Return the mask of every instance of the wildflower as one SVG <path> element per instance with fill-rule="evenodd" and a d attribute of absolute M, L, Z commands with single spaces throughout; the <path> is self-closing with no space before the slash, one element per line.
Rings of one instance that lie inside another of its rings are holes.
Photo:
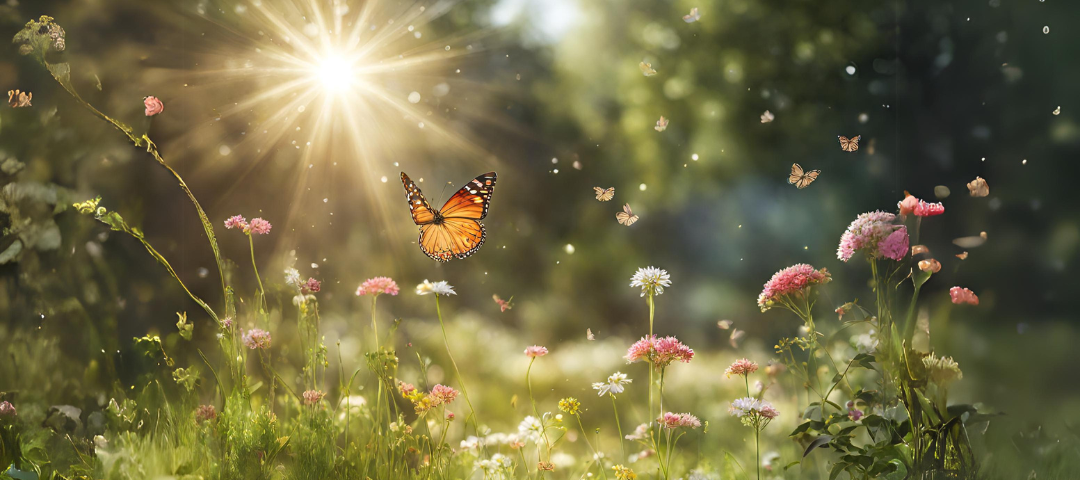
<path fill-rule="evenodd" d="M 500 313 L 504 312 L 513 308 L 513 305 L 511 304 L 513 297 L 508 300 L 504 300 L 497 295 L 498 294 L 493 294 L 493 300 L 499 305 L 500 309 Z"/>
<path fill-rule="evenodd" d="M 247 221 L 242 215 L 235 215 L 225 220 L 224 225 L 226 229 L 232 229 L 236 228 L 245 230 L 249 227 Z"/>
<path fill-rule="evenodd" d="M 670 412 L 665 412 L 657 418 L 657 422 L 664 428 L 672 429 L 682 427 L 687 427 L 692 429 L 700 427 L 701 423 L 699 419 L 693 415 L 688 413 L 684 413 L 678 414 Z"/>
<path fill-rule="evenodd" d="M 453 402 L 459 394 L 459 392 L 451 387 L 439 384 L 437 384 L 432 389 L 431 396 L 437 399 L 440 404 L 447 404 Z"/>
<path fill-rule="evenodd" d="M 13 418 L 17 415 L 15 407 L 11 403 L 7 401 L 2 401 L 0 404 L 0 419 L 7 418 Z"/>
<path fill-rule="evenodd" d="M 452 412 L 447 412 L 446 415 L 446 420 L 449 421 L 453 421 L 455 418 L 455 414 Z"/>
<path fill-rule="evenodd" d="M 423 283 L 417 285 L 416 290 L 416 294 L 421 295 L 435 294 L 444 296 L 451 295 L 456 295 L 456 292 L 452 289 L 454 288 L 445 281 L 440 281 L 432 283 L 425 279 Z"/>
<path fill-rule="evenodd" d="M 631 345 L 627 353 L 624 357 L 627 361 L 627 363 L 633 363 L 639 360 L 643 360 L 648 361 L 651 353 L 652 353 L 655 341 L 655 336 L 651 336 L 647 337 L 643 337 L 638 341 Z"/>
<path fill-rule="evenodd" d="M 754 428 L 760 431 L 772 420 L 779 416 L 778 410 L 768 402 L 751 397 L 743 397 L 733 401 L 729 407 L 729 414 L 739 418 L 744 425 Z"/>
<path fill-rule="evenodd" d="M 843 316 L 848 313 L 855 308 L 857 302 L 853 301 L 854 302 L 848 302 L 842 305 L 835 310 L 835 313 L 837 313 L 839 318 L 837 319 L 842 320 Z"/>
<path fill-rule="evenodd" d="M 308 390 L 302 393 L 303 401 L 304 405 L 312 406 L 318 403 L 325 395 L 325 393 L 317 390 Z"/>
<path fill-rule="evenodd" d="M 302 294 L 307 295 L 321 291 L 321 282 L 313 278 L 309 278 L 300 288 Z"/>
<path fill-rule="evenodd" d="M 233 318 L 231 317 L 225 317 L 222 321 L 222 325 L 224 329 L 229 329 L 232 327 L 233 323 Z"/>
<path fill-rule="evenodd" d="M 897 206 L 899 210 L 899 214 L 903 217 L 905 217 L 913 212 L 915 208 L 919 203 L 919 199 L 905 192 L 905 197 L 902 201 L 898 202 Z"/>
<path fill-rule="evenodd" d="M 902 260 L 907 254 L 909 243 L 909 238 L 906 226 L 900 226 L 878 244 L 878 254 L 880 257 L 887 258 L 897 261 Z"/>
<path fill-rule="evenodd" d="M 245 346 L 250 349 L 265 349 L 271 347 L 271 334 L 267 331 L 257 328 L 253 328 L 242 334 L 242 340 Z"/>
<path fill-rule="evenodd" d="M 751 397 L 742 397 L 744 398 L 739 398 L 733 401 L 729 407 L 729 415 L 735 416 L 740 418 L 755 410 L 759 406 L 759 401 Z"/>
<path fill-rule="evenodd" d="M 592 388 L 598 391 L 598 396 L 602 396 L 609 393 L 613 395 L 621 393 L 625 390 L 625 385 L 633 382 L 632 379 L 627 378 L 626 374 L 620 372 L 616 372 L 608 377 L 606 382 L 597 382 L 592 384 Z"/>
<path fill-rule="evenodd" d="M 776 418 L 779 414 L 778 410 L 776 410 L 774 406 L 767 402 L 762 401 L 760 406 L 758 410 L 758 414 L 762 417 L 770 420 Z"/>
<path fill-rule="evenodd" d="M 261 235 L 268 234 L 273 226 L 269 222 L 261 218 L 253 218 L 250 222 L 244 229 L 245 233 L 252 234 L 252 233 Z"/>
<path fill-rule="evenodd" d="M 648 434 L 649 424 L 640 424 L 635 428 L 634 432 L 625 436 L 626 439 L 634 441 L 637 440 L 643 440 L 648 438 Z"/>
<path fill-rule="evenodd" d="M 693 350 L 672 336 L 660 338 L 654 336 L 644 337 L 629 348 L 625 358 L 629 364 L 641 360 L 651 362 L 658 370 L 666 367 L 675 361 L 681 361 L 687 364 L 694 356 Z"/>
<path fill-rule="evenodd" d="M 762 467 L 768 471 L 772 471 L 774 467 L 774 464 L 778 462 L 781 458 L 780 452 L 770 451 L 772 452 L 768 452 L 762 456 Z"/>
<path fill-rule="evenodd" d="M 400 290 L 395 281 L 389 277 L 381 276 L 368 279 L 359 286 L 356 291 L 356 296 L 367 295 L 373 295 L 388 294 L 396 296 Z"/>
<path fill-rule="evenodd" d="M 399 391 L 405 398 L 412 394 L 416 391 L 416 387 L 413 385 L 403 381 L 397 380 L 397 386 Z"/>
<path fill-rule="evenodd" d="M 200 405 L 196 410 L 195 415 L 196 421 L 199 422 L 211 421 L 217 418 L 216 408 L 212 405 Z"/>
<path fill-rule="evenodd" d="M 626 467 L 620 464 L 621 465 L 614 465 L 612 468 L 613 471 L 617 480 L 635 480 L 637 476 L 632 469 Z"/>
<path fill-rule="evenodd" d="M 931 258 L 919 261 L 918 264 L 919 269 L 924 272 L 936 273 L 940 271 L 942 265 L 936 260 Z"/>
<path fill-rule="evenodd" d="M 547 471 L 554 471 L 555 469 L 555 465 L 551 462 L 545 462 L 541 461 L 539 462 L 538 463 L 538 470 Z"/>
<path fill-rule="evenodd" d="M 546 347 L 535 345 L 526 348 L 524 352 L 527 357 L 533 358 L 540 357 L 548 354 L 548 350 Z"/>
<path fill-rule="evenodd" d="M 852 422 L 857 422 L 864 416 L 864 412 L 855 408 L 849 409 L 848 416 L 849 420 L 854 421 Z"/>
<path fill-rule="evenodd" d="M 921 217 L 936 216 L 944 213 L 945 209 L 942 203 L 930 203 L 920 200 L 913 210 L 914 215 Z"/>
<path fill-rule="evenodd" d="M 745 358 L 734 361 L 725 371 L 725 376 L 729 378 L 732 375 L 739 375 L 746 376 L 757 371 L 759 366 L 756 363 Z"/>
<path fill-rule="evenodd" d="M 543 425 L 539 419 L 533 416 L 526 416 L 517 428 L 521 439 L 528 441 L 538 442 L 542 437 L 544 429 Z"/>
<path fill-rule="evenodd" d="M 797 264 L 776 272 L 764 286 L 763 290 L 759 295 L 757 303 L 763 312 L 768 310 L 778 302 L 786 301 L 787 297 L 791 295 L 805 295 L 811 286 L 828 283 L 832 279 L 826 268 L 815 270 L 810 264 Z"/>
<path fill-rule="evenodd" d="M 580 411 L 580 402 L 573 397 L 568 397 L 559 401 L 558 406 L 559 409 L 564 412 L 573 415 L 577 415 Z"/>
<path fill-rule="evenodd" d="M 892 223 L 896 218 L 895 214 L 879 211 L 874 211 L 861 214 L 850 224 L 842 236 L 837 252 L 837 258 L 845 262 L 849 261 L 856 251 L 864 249 L 873 258 L 878 258 L 880 254 L 878 245 L 897 229 L 901 227 Z M 899 238 L 892 240 L 898 242 Z M 905 241 L 904 250 L 907 246 Z"/>
<path fill-rule="evenodd" d="M 485 440 L 475 436 L 469 436 L 460 442 L 460 449 L 466 450 L 477 451 L 481 446 L 485 444 Z"/>
<path fill-rule="evenodd" d="M 164 107 L 163 102 L 155 96 L 148 96 L 144 98 L 145 116 L 150 117 L 155 116 L 163 112 Z"/>
<path fill-rule="evenodd" d="M 641 296 L 644 297 L 648 293 L 650 296 L 663 294 L 663 288 L 671 286 L 670 275 L 665 270 L 650 266 L 645 268 L 639 268 L 632 277 L 630 287 L 641 287 Z"/>
<path fill-rule="evenodd" d="M 972 305 L 979 305 L 979 300 L 975 293 L 968 288 L 964 288 L 957 286 L 955 286 L 950 289 L 950 295 L 952 303 L 957 304 L 961 304 L 966 303 Z"/>
<path fill-rule="evenodd" d="M 869 333 L 858 335 L 854 337 L 852 342 L 858 353 L 872 354 L 875 352 L 878 345 L 878 340 L 873 329 Z"/>
<path fill-rule="evenodd" d="M 926 370 L 928 378 L 934 383 L 942 386 L 946 386 L 956 380 L 962 379 L 962 372 L 959 368 L 958 364 L 950 357 L 937 357 L 932 353 L 928 356 L 922 358 L 922 362 Z"/>
<path fill-rule="evenodd" d="M 924 245 L 915 245 L 911 247 L 911 255 L 913 256 L 918 255 L 924 253 L 928 253 L 930 252 L 929 248 Z"/>

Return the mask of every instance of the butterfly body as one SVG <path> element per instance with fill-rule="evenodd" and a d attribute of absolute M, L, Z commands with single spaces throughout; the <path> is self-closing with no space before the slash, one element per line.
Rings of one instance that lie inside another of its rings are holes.
<path fill-rule="evenodd" d="M 402 171 L 401 177 L 413 221 L 420 229 L 418 244 L 426 255 L 439 262 L 446 262 L 453 258 L 464 259 L 478 251 L 486 240 L 486 230 L 480 221 L 486 217 L 497 178 L 496 172 L 490 172 L 477 177 L 458 190 L 439 210 L 434 210 L 415 183 Z"/>

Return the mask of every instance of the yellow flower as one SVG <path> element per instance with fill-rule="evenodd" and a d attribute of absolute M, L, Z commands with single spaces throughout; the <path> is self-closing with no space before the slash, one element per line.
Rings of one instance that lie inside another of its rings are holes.
<path fill-rule="evenodd" d="M 558 405 L 559 409 L 564 412 L 573 415 L 577 415 L 580 410 L 580 402 L 573 397 L 568 397 L 561 400 Z"/>
<path fill-rule="evenodd" d="M 615 474 L 617 480 L 635 480 L 637 477 L 633 470 L 622 465 L 616 465 L 611 468 L 614 470 Z"/>

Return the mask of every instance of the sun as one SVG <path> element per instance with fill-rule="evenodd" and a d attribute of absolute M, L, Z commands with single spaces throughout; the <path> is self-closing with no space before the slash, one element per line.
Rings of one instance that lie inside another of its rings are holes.
<path fill-rule="evenodd" d="M 326 93 L 333 95 L 345 93 L 355 86 L 357 71 L 353 61 L 346 56 L 332 50 L 313 65 L 313 75 Z"/>

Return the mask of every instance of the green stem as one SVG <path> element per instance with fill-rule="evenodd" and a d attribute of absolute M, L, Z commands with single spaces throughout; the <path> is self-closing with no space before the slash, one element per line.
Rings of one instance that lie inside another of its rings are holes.
<path fill-rule="evenodd" d="M 759 440 L 760 434 L 760 429 L 755 428 L 755 459 L 757 467 L 757 476 L 758 480 L 760 480 L 761 476 L 760 448 L 760 444 Z"/>
<path fill-rule="evenodd" d="M 616 403 L 616 396 L 609 394 L 612 401 L 614 413 L 615 418 L 619 435 L 619 441 L 622 452 L 622 457 L 621 461 L 626 461 L 627 457 L 625 446 L 625 438 L 622 430 Z"/>
<path fill-rule="evenodd" d="M 649 420 L 650 424 L 655 418 L 653 414 L 654 398 L 653 394 L 654 384 L 654 369 L 650 362 L 649 371 Z M 653 295 L 650 291 L 647 296 L 647 302 L 649 309 L 649 342 L 653 340 L 655 308 Z"/>
<path fill-rule="evenodd" d="M 589 440 L 588 435 L 584 428 L 580 418 L 580 414 L 573 414 L 577 421 L 580 429 L 586 442 L 588 447 L 592 450 L 600 467 L 601 473 L 606 480 L 606 471 L 604 470 L 604 466 L 601 460 L 599 453 L 593 446 Z"/>
<path fill-rule="evenodd" d="M 439 295 L 435 293 L 437 315 L 440 325 L 444 341 L 448 356 L 451 361 L 453 367 L 464 397 L 470 409 L 470 413 L 469 418 L 473 420 L 474 428 L 478 433 L 478 423 L 475 412 L 467 391 L 463 378 L 451 352 L 445 325 L 442 318 L 439 300 Z"/>
<path fill-rule="evenodd" d="M 375 294 L 372 298 L 371 317 L 372 315 L 372 325 L 374 334 L 374 338 L 376 347 L 375 351 L 378 353 L 380 349 L 378 333 L 377 329 L 376 316 L 376 302 L 379 294 Z"/>
<path fill-rule="evenodd" d="M 253 242 L 253 237 L 250 232 L 248 234 L 252 265 L 259 287 L 259 300 L 256 305 L 265 313 L 265 291 L 258 272 L 255 258 Z"/>

